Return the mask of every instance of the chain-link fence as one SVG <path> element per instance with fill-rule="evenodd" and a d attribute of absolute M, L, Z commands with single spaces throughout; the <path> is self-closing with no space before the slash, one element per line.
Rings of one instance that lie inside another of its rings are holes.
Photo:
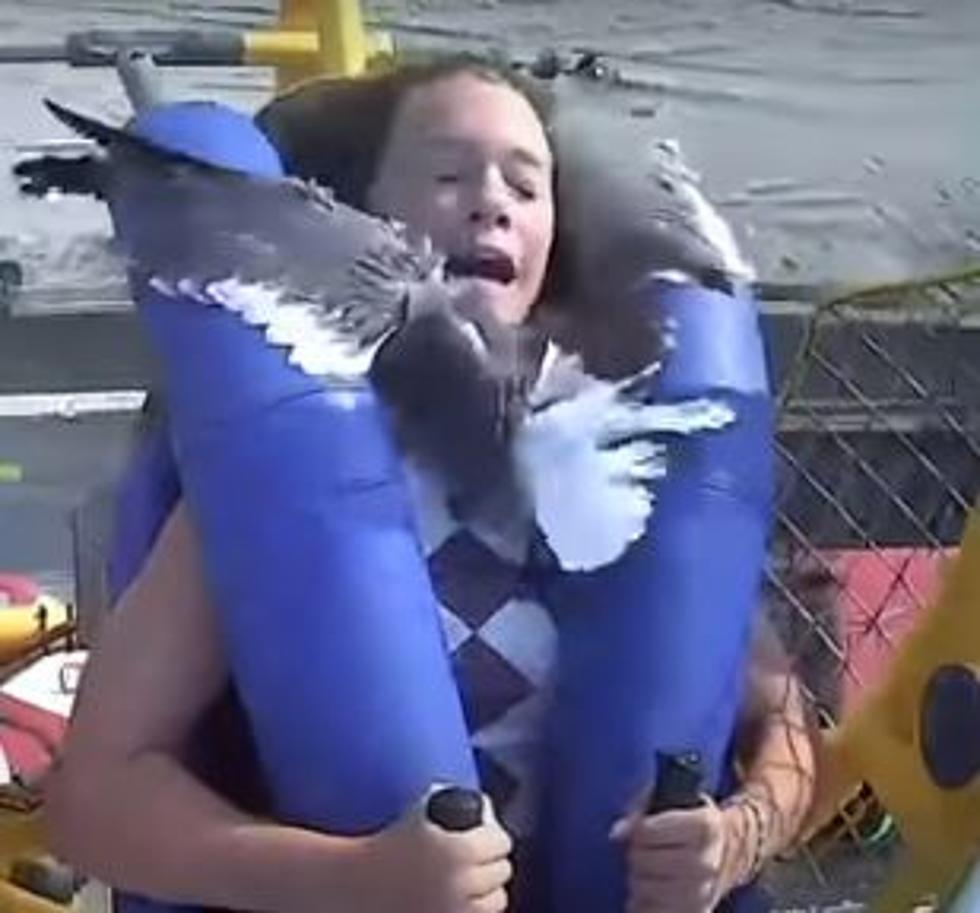
<path fill-rule="evenodd" d="M 765 318 L 780 402 L 777 509 L 767 586 L 768 610 L 821 721 L 831 727 L 886 670 L 893 651 L 930 603 L 941 563 L 957 549 L 966 516 L 980 489 L 980 270 L 957 275 L 842 295 L 817 308 L 786 308 Z M 873 895 L 887 875 L 897 836 L 869 788 L 862 788 L 840 811 L 840 815 L 786 866 L 775 866 L 774 883 L 781 909 L 855 909 L 847 904 Z M 104 563 L 109 513 L 103 492 L 75 514 L 77 587 L 85 635 L 106 609 Z"/>
<path fill-rule="evenodd" d="M 881 679 L 898 644 L 930 605 L 942 562 L 956 551 L 967 515 L 980 489 L 980 267 L 954 275 L 842 295 L 807 314 L 798 314 L 792 353 L 783 345 L 780 387 L 778 510 L 769 575 L 769 610 L 822 721 L 829 726 L 846 714 L 865 689 Z M 898 836 L 866 787 L 841 809 L 841 815 L 804 850 L 806 874 L 832 886 L 838 899 L 873 891 Z"/>

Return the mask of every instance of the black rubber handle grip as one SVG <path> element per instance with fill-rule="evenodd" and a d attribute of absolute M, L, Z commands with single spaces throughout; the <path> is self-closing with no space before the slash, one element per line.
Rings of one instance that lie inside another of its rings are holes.
<path fill-rule="evenodd" d="M 658 774 L 655 788 L 648 803 L 646 810 L 648 814 L 656 814 L 668 810 L 689 809 L 701 806 L 704 778 L 703 767 L 700 755 L 694 752 L 666 753 L 658 752 Z"/>
<path fill-rule="evenodd" d="M 433 823 L 448 831 L 459 832 L 470 830 L 480 826 L 483 820 L 484 801 L 482 794 L 474 790 L 458 787 L 448 787 L 433 793 L 428 800 L 426 808 L 427 817 Z"/>

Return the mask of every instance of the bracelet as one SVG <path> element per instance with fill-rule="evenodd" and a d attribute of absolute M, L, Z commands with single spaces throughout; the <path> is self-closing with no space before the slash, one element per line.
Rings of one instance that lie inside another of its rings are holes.
<path fill-rule="evenodd" d="M 730 807 L 738 806 L 746 809 L 755 826 L 755 836 L 750 863 L 740 882 L 744 885 L 753 882 L 759 875 L 765 863 L 765 851 L 768 835 L 768 829 L 766 825 L 766 816 L 762 806 L 762 799 L 748 792 L 743 792 L 732 798 L 725 806 Z"/>

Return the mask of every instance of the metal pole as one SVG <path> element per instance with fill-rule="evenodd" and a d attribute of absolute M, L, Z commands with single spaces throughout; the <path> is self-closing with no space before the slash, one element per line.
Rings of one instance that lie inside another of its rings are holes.
<path fill-rule="evenodd" d="M 119 51 L 116 61 L 116 68 L 134 112 L 138 113 L 162 103 L 164 99 L 160 75 L 150 55 L 138 49 L 128 49 Z"/>
<path fill-rule="evenodd" d="M 0 47 L 0 63 L 10 63 L 14 64 L 29 63 L 40 63 L 63 62 L 66 58 L 65 45 L 61 44 L 11 45 Z"/>
<path fill-rule="evenodd" d="M 13 301 L 23 285 L 24 281 L 23 268 L 17 260 L 0 260 L 0 319 L 12 309 Z"/>
<path fill-rule="evenodd" d="M 372 55 L 378 48 L 365 29 L 359 0 L 280 0 L 279 31 L 287 34 L 298 31 L 315 33 L 317 37 L 317 50 L 315 56 L 298 65 L 291 61 L 277 64 L 277 87 L 281 91 L 302 80 L 318 76 L 330 76 L 347 77 L 360 75 L 366 68 Z M 254 53 L 259 51 L 262 33 L 254 33 L 248 37 L 254 44 Z"/>

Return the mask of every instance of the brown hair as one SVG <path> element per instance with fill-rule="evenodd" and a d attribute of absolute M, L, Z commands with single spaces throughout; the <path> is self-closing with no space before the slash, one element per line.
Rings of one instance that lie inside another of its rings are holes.
<path fill-rule="evenodd" d="M 277 148 L 288 173 L 330 187 L 339 201 L 367 211 L 367 195 L 376 175 L 400 103 L 412 89 L 463 73 L 511 88 L 528 100 L 552 142 L 556 98 L 546 81 L 520 73 L 507 64 L 484 57 L 464 54 L 402 64 L 395 69 L 354 79 L 316 79 L 300 85 L 270 102 L 256 116 L 257 123 Z M 569 242 L 571 231 L 559 217 L 540 296 L 529 318 L 562 344 L 581 353 L 589 369 L 602 375 L 621 376 L 646 366 L 660 347 L 660 336 L 638 312 L 623 308 L 608 309 L 605 301 L 589 301 L 577 293 L 570 265 L 573 247 Z M 561 166 L 559 150 L 555 149 L 554 181 L 557 198 L 557 173 Z M 564 319 L 574 310 L 577 321 Z"/>
<path fill-rule="evenodd" d="M 461 74 L 469 74 L 488 81 L 509 86 L 528 100 L 548 131 L 553 109 L 551 93 L 539 82 L 523 76 L 505 64 L 472 55 L 463 54 L 400 65 L 393 69 L 355 79 L 318 79 L 306 82 L 271 101 L 256 114 L 256 122 L 278 149 L 287 173 L 331 187 L 340 201 L 362 209 L 366 208 L 366 197 L 378 169 L 400 103 L 411 89 Z"/>

